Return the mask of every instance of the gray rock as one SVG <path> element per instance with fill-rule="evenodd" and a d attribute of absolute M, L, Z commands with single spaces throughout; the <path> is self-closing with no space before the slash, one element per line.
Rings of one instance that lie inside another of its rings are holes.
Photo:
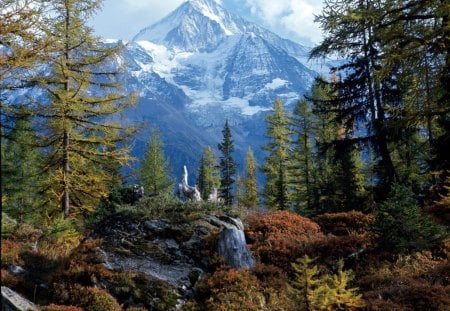
<path fill-rule="evenodd" d="M 204 220 L 215 226 L 220 227 L 218 228 L 233 229 L 244 230 L 244 227 L 241 220 L 227 216 L 221 216 L 209 215 L 204 218 Z"/>
<path fill-rule="evenodd" d="M 218 253 L 224 260 L 226 264 L 236 269 L 251 268 L 255 266 L 255 261 L 253 257 L 249 251 L 247 247 L 244 233 L 242 230 L 234 229 L 224 229 L 220 234 L 218 245 Z"/>
<path fill-rule="evenodd" d="M 2 311 L 21 311 L 38 310 L 35 304 L 28 300 L 9 288 L 1 285 L 1 292 L 2 300 L 1 298 L 2 307 Z"/>
<path fill-rule="evenodd" d="M 144 222 L 145 227 L 153 232 L 158 233 L 160 233 L 164 231 L 168 226 L 169 225 L 165 222 L 160 220 L 149 220 Z"/>
<path fill-rule="evenodd" d="M 21 267 L 16 265 L 10 265 L 8 270 L 11 274 L 18 275 L 24 275 L 28 274 L 28 271 Z"/>

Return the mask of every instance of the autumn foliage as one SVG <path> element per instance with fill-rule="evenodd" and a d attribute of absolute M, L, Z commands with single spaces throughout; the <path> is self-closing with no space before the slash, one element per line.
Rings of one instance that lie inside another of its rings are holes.
<path fill-rule="evenodd" d="M 262 263 L 271 264 L 289 270 L 291 266 L 290 265 L 294 258 L 298 258 L 311 247 L 313 243 L 324 238 L 324 236 L 318 224 L 309 219 L 287 211 L 275 211 L 277 212 L 255 213 L 249 214 L 246 219 L 247 227 L 245 232 L 250 249 L 253 253 Z"/>

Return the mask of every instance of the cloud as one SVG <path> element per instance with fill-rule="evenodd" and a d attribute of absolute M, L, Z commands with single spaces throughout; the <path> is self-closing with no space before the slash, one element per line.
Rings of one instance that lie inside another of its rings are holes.
<path fill-rule="evenodd" d="M 314 23 L 314 15 L 320 14 L 322 7 L 322 1 L 318 0 L 245 0 L 246 4 L 250 9 L 252 16 L 259 16 L 261 20 L 272 30 L 282 35 L 304 41 L 309 41 L 314 44 L 319 42 L 322 38 L 322 34 L 318 24 Z"/>

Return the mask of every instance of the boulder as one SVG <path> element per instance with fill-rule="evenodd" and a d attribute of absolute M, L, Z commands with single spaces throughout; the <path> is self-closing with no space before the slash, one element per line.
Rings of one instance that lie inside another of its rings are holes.
<path fill-rule="evenodd" d="M 28 300 L 9 288 L 1 285 L 1 295 L 2 297 L 1 301 L 2 307 L 2 311 L 23 311 L 38 310 L 35 304 Z"/>
<path fill-rule="evenodd" d="M 248 249 L 247 246 L 244 233 L 242 230 L 236 229 L 224 229 L 220 234 L 218 245 L 218 254 L 223 258 L 225 263 L 230 266 L 236 269 L 251 268 L 255 266 L 255 261 Z"/>

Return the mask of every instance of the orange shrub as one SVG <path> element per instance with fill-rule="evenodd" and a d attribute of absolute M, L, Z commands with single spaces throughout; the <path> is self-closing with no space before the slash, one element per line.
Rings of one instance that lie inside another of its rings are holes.
<path fill-rule="evenodd" d="M 319 224 L 322 231 L 326 233 L 330 233 L 338 236 L 347 235 L 353 233 L 357 233 L 361 234 L 367 231 L 367 227 L 375 221 L 375 216 L 370 214 L 365 214 L 361 212 L 357 211 L 349 211 L 351 212 L 328 213 L 323 214 L 316 217 L 315 220 Z"/>
<path fill-rule="evenodd" d="M 38 309 L 41 311 L 83 311 L 83 309 L 79 307 L 71 306 L 59 305 L 51 304 L 47 306 L 43 306 Z"/>
<path fill-rule="evenodd" d="M 221 269 L 208 276 L 197 284 L 196 289 L 197 303 L 190 302 L 186 305 L 187 310 L 221 310 L 225 311 L 240 310 L 246 310 L 250 311 L 257 310 L 290 310 L 290 302 L 285 292 L 268 287 L 263 286 L 256 276 L 249 270 L 238 271 L 233 269 Z"/>
<path fill-rule="evenodd" d="M 114 297 L 109 294 L 109 293 L 102 289 L 91 287 L 82 287 L 78 285 L 71 288 L 70 291 L 69 302 L 83 308 L 87 311 L 121 311 L 122 309 Z"/>
<path fill-rule="evenodd" d="M 18 264 L 19 262 L 19 256 L 21 249 L 21 244 L 18 243 L 10 240 L 2 240 L 1 243 L 1 263 L 3 267 L 8 266 L 12 264 Z"/>
<path fill-rule="evenodd" d="M 16 287 L 19 283 L 19 279 L 15 276 L 10 274 L 7 270 L 3 269 L 1 269 L 1 284 L 8 287 L 12 288 Z"/>
<path fill-rule="evenodd" d="M 287 211 L 277 211 L 275 212 L 266 212 L 250 213 L 246 219 L 247 226 L 246 231 L 247 240 L 253 253 L 262 263 L 271 264 L 287 270 L 291 269 L 290 263 L 294 258 L 298 258 L 309 249 L 313 242 L 323 239 L 324 236 L 320 229 L 319 225 L 309 219 Z"/>

